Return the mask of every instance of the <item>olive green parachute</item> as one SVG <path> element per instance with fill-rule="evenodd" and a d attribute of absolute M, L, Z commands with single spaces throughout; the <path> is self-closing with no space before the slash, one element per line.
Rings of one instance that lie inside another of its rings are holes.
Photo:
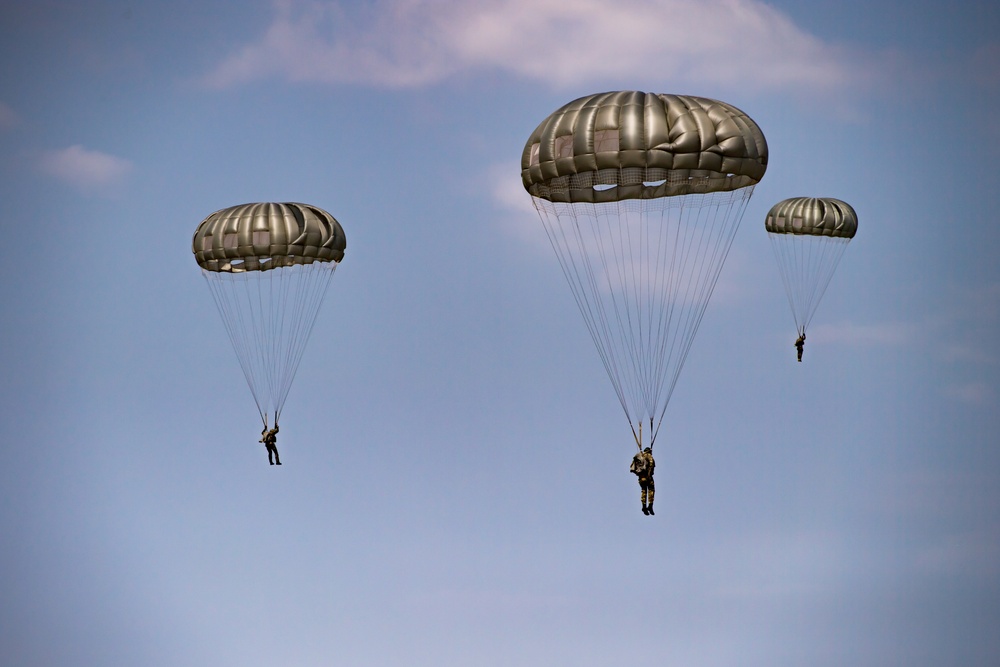
<path fill-rule="evenodd" d="M 342 227 L 329 213 L 316 207 L 293 203 L 253 203 L 235 206 L 218 211 L 207 217 L 198 227 L 193 238 L 193 251 L 200 266 L 207 271 L 222 272 L 262 271 L 295 264 L 308 264 L 316 261 L 338 263 L 343 259 L 346 242 Z"/>
<path fill-rule="evenodd" d="M 849 204 L 838 199 L 798 197 L 784 200 L 774 205 L 765 217 L 765 225 L 789 301 L 798 334 L 804 335 L 827 288 L 848 244 L 857 232 L 858 221 L 856 212 Z"/>
<path fill-rule="evenodd" d="M 286 399 L 329 284 L 346 248 L 345 234 L 339 222 L 327 212 L 317 207 L 295 203 L 250 203 L 226 208 L 209 215 L 198 227 L 192 240 L 192 250 L 213 296 L 263 421 L 276 423 Z"/>
<path fill-rule="evenodd" d="M 546 118 L 531 135 L 522 154 L 522 182 L 532 196 L 555 202 L 604 202 L 734 190 L 757 184 L 767 167 L 767 146 L 763 133 L 751 118 L 732 105 L 707 98 L 622 91 L 587 96 L 569 103 Z"/>
<path fill-rule="evenodd" d="M 526 142 L 521 159 L 522 183 L 532 198 L 632 430 L 648 422 L 653 442 L 752 191 L 767 169 L 768 150 L 762 131 L 748 115 L 728 103 L 701 97 L 621 91 L 587 96 L 566 104 L 542 121 Z"/>
<path fill-rule="evenodd" d="M 855 210 L 847 203 L 837 199 L 799 197 L 784 200 L 774 205 L 768 213 L 765 222 L 765 227 L 768 232 L 774 234 L 785 234 L 819 236 L 851 239 L 856 235 L 858 221 Z"/>

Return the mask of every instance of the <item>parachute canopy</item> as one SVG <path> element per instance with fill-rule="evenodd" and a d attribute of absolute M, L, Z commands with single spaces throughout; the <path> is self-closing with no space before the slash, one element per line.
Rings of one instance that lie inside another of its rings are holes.
<path fill-rule="evenodd" d="M 562 107 L 540 123 L 524 146 L 521 164 L 522 181 L 535 205 L 633 432 L 645 422 L 650 426 L 652 444 L 750 196 L 767 167 L 767 144 L 759 126 L 742 111 L 724 102 L 700 97 L 621 91 L 585 96 Z"/>
<path fill-rule="evenodd" d="M 798 197 L 784 200 L 774 205 L 767 214 L 765 224 L 789 301 L 798 333 L 804 334 L 827 288 L 849 242 L 856 234 L 858 223 L 856 211 L 846 202 L 831 198 Z"/>
<path fill-rule="evenodd" d="M 295 203 L 251 203 L 216 211 L 200 223 L 193 237 L 192 250 L 213 296 L 263 421 L 276 424 L 335 269 L 343 258 L 346 245 L 344 230 L 336 219 L 318 207 Z"/>
<path fill-rule="evenodd" d="M 838 199 L 798 197 L 784 200 L 774 205 L 767 214 L 765 228 L 769 233 L 822 236 L 851 239 L 856 235 L 858 222 L 856 212 L 849 204 Z"/>
<path fill-rule="evenodd" d="M 606 202 L 733 190 L 757 184 L 767 167 L 767 145 L 761 129 L 745 113 L 727 103 L 700 97 L 621 91 L 587 96 L 569 103 L 546 118 L 530 136 L 522 154 L 522 182 L 530 195 L 555 202 Z"/>
<path fill-rule="evenodd" d="M 209 216 L 198 226 L 193 239 L 193 250 L 197 262 L 204 270 L 220 272 L 262 271 L 295 264 L 309 264 L 316 261 L 339 262 L 343 259 L 346 241 L 342 227 L 329 213 L 316 207 L 294 203 L 252 203 L 230 207 L 216 212 Z"/>

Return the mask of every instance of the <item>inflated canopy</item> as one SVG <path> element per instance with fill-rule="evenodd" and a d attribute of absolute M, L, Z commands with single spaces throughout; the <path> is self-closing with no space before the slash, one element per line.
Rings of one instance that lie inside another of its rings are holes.
<path fill-rule="evenodd" d="M 284 266 L 317 262 L 339 262 L 343 259 L 346 242 L 344 231 L 336 219 L 327 212 L 317 207 L 296 203 L 249 203 L 223 209 L 210 215 L 200 223 L 193 237 L 192 248 L 197 262 L 205 270 L 215 272 L 263 271 Z"/>
<path fill-rule="evenodd" d="M 821 236 L 850 239 L 856 235 L 858 221 L 856 212 L 850 205 L 843 201 L 831 198 L 818 198 L 799 197 L 784 200 L 774 205 L 768 213 L 765 222 L 766 231 L 775 234 L 787 234 Z"/>
<path fill-rule="evenodd" d="M 524 148 L 521 164 L 523 185 L 532 196 L 559 202 L 604 202 L 734 190 L 758 183 L 767 168 L 768 152 L 763 132 L 748 115 L 728 103 L 702 97 L 621 91 L 584 96 L 555 111 L 534 130 Z"/>

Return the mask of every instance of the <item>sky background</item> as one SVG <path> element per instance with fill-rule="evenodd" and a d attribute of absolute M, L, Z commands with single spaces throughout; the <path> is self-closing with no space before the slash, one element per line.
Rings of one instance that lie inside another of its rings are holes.
<path fill-rule="evenodd" d="M 693 667 L 1000 665 L 1000 239 L 996 177 L 1000 140 L 1000 4 L 982 1 L 528 0 L 169 2 L 15 0 L 0 3 L 0 342 L 3 463 L 0 474 L 0 664 L 21 666 L 88 665 L 597 666 L 639 664 Z M 754 117 L 770 144 L 770 166 L 753 196 L 671 401 L 657 445 L 657 515 L 643 516 L 630 466 L 633 438 L 518 174 L 522 146 L 537 124 L 562 104 L 583 95 L 622 88 L 725 99 Z M 348 243 L 281 418 L 281 468 L 267 466 L 257 411 L 189 246 L 197 224 L 214 210 L 249 201 L 303 201 L 329 210 L 344 226 Z M 834 196 L 855 206 L 860 226 L 809 329 L 804 363 L 795 363 L 794 324 L 762 221 L 771 204 L 792 196 Z"/>

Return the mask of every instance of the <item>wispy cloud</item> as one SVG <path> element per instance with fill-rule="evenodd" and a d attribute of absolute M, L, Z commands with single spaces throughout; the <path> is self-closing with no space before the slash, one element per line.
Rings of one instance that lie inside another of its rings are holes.
<path fill-rule="evenodd" d="M 19 120 L 18 116 L 11 107 L 0 101 L 0 130 L 7 130 L 13 128 L 18 124 Z"/>
<path fill-rule="evenodd" d="M 503 231 L 522 242 L 526 248 L 533 248 L 547 255 L 552 249 L 534 207 L 530 196 L 525 190 L 521 181 L 519 162 L 494 164 L 488 170 L 488 182 L 494 184 L 491 192 L 492 198 L 498 210 L 503 212 L 498 219 Z"/>
<path fill-rule="evenodd" d="M 758 0 L 620 0 L 613 4 L 598 0 L 485 0 L 471 4 L 462 0 L 382 0 L 364 12 L 345 2 L 304 2 L 286 0 L 275 2 L 276 16 L 263 35 L 230 55 L 203 79 L 210 86 L 224 87 L 269 78 L 322 83 L 350 83 L 388 87 L 413 87 L 439 82 L 458 74 L 484 68 L 501 70 L 562 87 L 634 79 L 638 71 L 676 85 L 690 84 L 744 86 L 769 90 L 842 91 L 858 71 L 870 77 L 871 69 L 850 68 L 854 53 L 801 30 L 788 16 Z"/>
<path fill-rule="evenodd" d="M 105 191 L 122 183 L 132 168 L 132 164 L 129 160 L 97 151 L 87 149 L 80 145 L 74 145 L 64 149 L 43 152 L 38 160 L 38 167 L 44 173 L 86 192 Z"/>

